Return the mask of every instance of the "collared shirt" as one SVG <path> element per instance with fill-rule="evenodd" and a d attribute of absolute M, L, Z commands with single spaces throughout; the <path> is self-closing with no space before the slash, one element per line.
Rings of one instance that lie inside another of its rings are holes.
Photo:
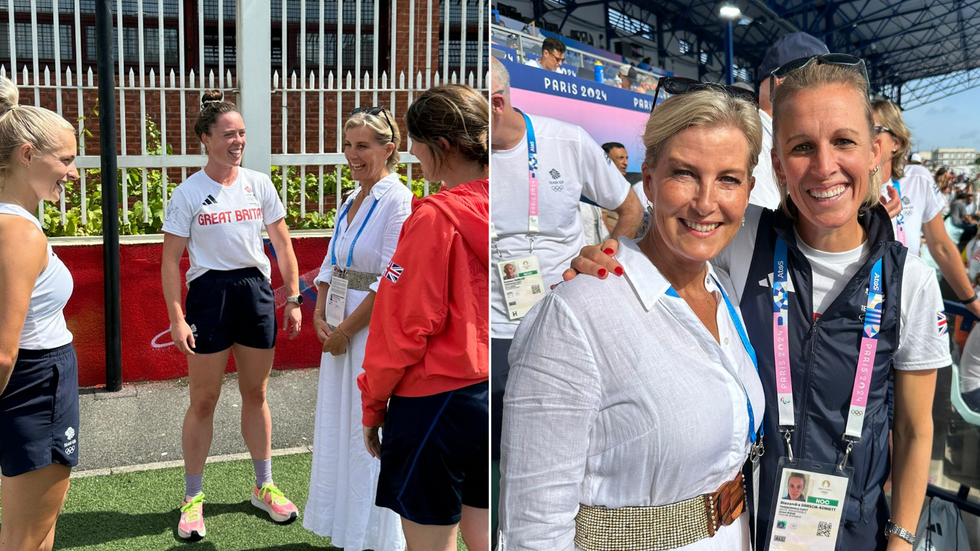
<path fill-rule="evenodd" d="M 413 194 L 407 187 L 401 184 L 397 174 L 390 174 L 374 184 L 370 191 L 370 200 L 364 200 L 352 218 L 348 212 L 343 220 L 336 220 L 334 232 L 319 273 L 316 277 L 314 285 L 323 282 L 329 283 L 332 273 L 330 250 L 334 250 L 338 267 L 345 268 L 349 257 L 351 245 L 363 225 L 363 231 L 357 241 L 350 269 L 359 272 L 379 274 L 378 279 L 370 286 L 372 290 L 377 291 L 380 279 L 395 250 L 403 224 L 410 214 Z M 336 212 L 337 218 L 361 191 L 359 186 Z M 349 301 L 347 315 L 351 314 L 361 300 Z M 378 204 L 366 227 L 365 221 L 374 202 Z M 351 289 L 350 293 L 367 293 Z"/>
<path fill-rule="evenodd" d="M 501 514 L 501 548 L 511 550 L 574 550 L 575 517 L 579 504 L 613 507 L 666 505 L 709 493 L 737 475 L 750 449 L 746 391 L 751 401 L 757 426 L 764 415 L 763 391 L 753 363 L 743 347 L 716 282 L 728 280 L 709 266 L 705 285 L 717 302 L 718 343 L 683 299 L 666 295 L 670 284 L 632 241 L 621 238 L 617 257 L 627 275 L 604 280 L 584 276 L 562 284 L 531 311 L 518 329 L 510 354 L 511 369 L 504 399 L 502 450 Z M 749 549 L 745 518 L 684 550 L 727 550 Z"/>

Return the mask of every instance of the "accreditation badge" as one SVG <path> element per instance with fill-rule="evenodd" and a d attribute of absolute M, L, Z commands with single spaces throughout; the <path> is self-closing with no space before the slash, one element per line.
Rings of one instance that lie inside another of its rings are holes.
<path fill-rule="evenodd" d="M 773 499 L 767 549 L 771 551 L 781 550 L 834 551 L 839 543 L 841 525 L 850 481 L 853 476 L 853 468 L 848 467 L 842 470 L 834 463 L 821 463 L 800 459 L 791 459 L 784 457 L 778 461 L 776 494 Z"/>
<path fill-rule="evenodd" d="M 545 288 L 537 257 L 531 256 L 497 262 L 497 270 L 503 285 L 508 317 L 509 320 L 521 320 L 533 306 L 545 296 Z"/>
<path fill-rule="evenodd" d="M 346 302 L 346 297 L 348 286 L 348 280 L 334 273 L 331 277 L 327 300 L 326 311 L 326 321 L 331 327 L 336 328 L 343 321 L 345 312 Z"/>

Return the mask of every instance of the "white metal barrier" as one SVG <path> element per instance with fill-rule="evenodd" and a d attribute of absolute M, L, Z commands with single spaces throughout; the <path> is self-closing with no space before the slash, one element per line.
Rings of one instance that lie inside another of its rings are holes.
<path fill-rule="evenodd" d="M 146 224 L 158 213 L 149 207 L 159 195 L 164 210 L 173 187 L 206 163 L 202 148 L 192 129 L 203 90 L 219 89 L 240 106 L 249 131 L 245 165 L 258 170 L 297 173 L 303 186 L 296 197 L 284 182 L 280 190 L 284 203 L 297 207 L 301 218 L 327 215 L 341 199 L 344 158 L 339 130 L 350 109 L 368 104 L 389 107 L 399 122 L 414 96 L 441 82 L 463 82 L 484 91 L 488 85 L 488 0 L 199 0 L 195 14 L 184 9 L 195 4 L 174 0 L 114 0 L 116 56 L 117 126 L 123 228 L 133 215 Z M 93 0 L 8 0 L 0 5 L 0 19 L 7 19 L 6 29 L 0 28 L 0 73 L 16 81 L 23 101 L 54 109 L 79 126 L 78 196 L 60 202 L 60 220 L 49 217 L 47 226 L 66 224 L 66 211 L 80 211 L 80 223 L 87 224 L 93 215 L 88 205 L 94 191 L 90 183 L 99 166 L 97 131 L 97 93 Z M 411 155 L 404 125 L 401 155 L 411 181 L 415 159 Z M 316 175 L 316 199 L 308 202 L 305 178 Z M 324 194 L 324 182 L 333 179 L 337 193 Z"/>

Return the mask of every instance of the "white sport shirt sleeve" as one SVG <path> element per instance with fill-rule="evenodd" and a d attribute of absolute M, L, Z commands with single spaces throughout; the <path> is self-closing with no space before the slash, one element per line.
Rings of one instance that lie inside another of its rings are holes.
<path fill-rule="evenodd" d="M 163 232 L 185 238 L 189 238 L 193 217 L 193 213 L 189 207 L 184 191 L 178 186 L 174 191 L 169 203 L 165 216 L 164 224 L 162 230 Z"/>
<path fill-rule="evenodd" d="M 651 204 L 647 196 L 645 191 L 644 186 L 642 179 L 631 186 L 631 188 L 638 198 L 643 209 L 645 209 Z"/>
<path fill-rule="evenodd" d="M 728 274 L 734 289 L 732 299 L 736 305 L 741 302 L 741 296 L 747 284 L 748 273 L 750 269 L 758 232 L 760 219 L 764 209 L 755 204 L 749 204 L 744 214 L 745 224 L 740 227 L 735 237 L 711 262 L 712 266 Z"/>
<path fill-rule="evenodd" d="M 268 225 L 274 223 L 282 219 L 286 216 L 286 212 L 279 196 L 276 191 L 275 187 L 269 178 L 263 174 L 260 174 L 260 182 L 255 183 L 261 194 L 260 198 L 263 218 L 263 224 Z"/>
<path fill-rule="evenodd" d="M 909 255 L 906 259 L 905 268 L 903 274 L 901 312 L 901 331 L 899 345 L 893 357 L 894 369 L 906 371 L 936 369 L 949 366 L 952 362 L 949 352 L 947 331 L 952 331 L 953 320 L 945 320 L 944 306 L 939 287 L 933 271 L 920 258 Z"/>
<path fill-rule="evenodd" d="M 941 214 L 946 205 L 945 200 L 936 187 L 934 183 L 929 181 L 926 177 L 916 174 L 924 180 L 924 186 L 927 191 L 928 200 L 923 215 L 923 223 L 928 222 L 935 218 L 937 215 Z"/>
<path fill-rule="evenodd" d="M 600 206 L 609 210 L 613 210 L 621 206 L 632 188 L 613 163 L 609 162 L 602 148 L 593 140 L 589 134 L 577 126 L 579 134 L 579 173 L 583 180 L 582 194 Z"/>

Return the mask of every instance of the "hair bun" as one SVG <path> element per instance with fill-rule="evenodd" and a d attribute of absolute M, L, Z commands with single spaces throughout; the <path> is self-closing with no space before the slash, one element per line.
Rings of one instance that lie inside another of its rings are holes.
<path fill-rule="evenodd" d="M 203 107 L 213 104 L 222 102 L 223 98 L 223 93 L 218 90 L 208 90 L 203 93 L 201 101 L 202 108 Z"/>
<path fill-rule="evenodd" d="M 18 106 L 19 102 L 19 91 L 16 85 L 7 77 L 0 77 L 0 115 L 4 114 L 11 110 L 14 107 Z"/>

